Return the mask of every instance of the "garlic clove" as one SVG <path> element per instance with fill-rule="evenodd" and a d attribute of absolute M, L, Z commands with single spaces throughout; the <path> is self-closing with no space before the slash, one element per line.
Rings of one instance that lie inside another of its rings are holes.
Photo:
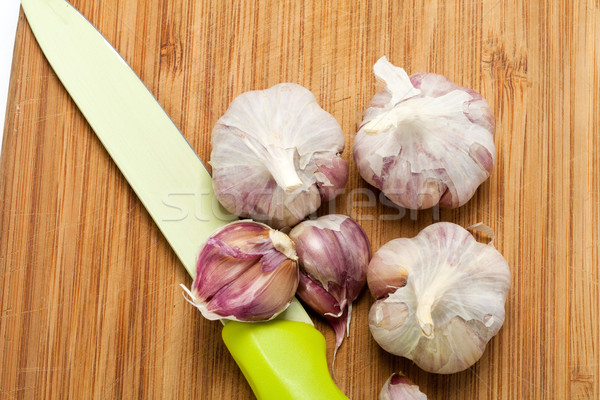
<path fill-rule="evenodd" d="M 332 158 L 320 158 L 315 160 L 317 168 L 317 172 L 315 175 L 320 193 L 323 201 L 328 201 L 332 200 L 344 191 L 344 189 L 348 176 L 348 167 L 347 162 L 342 158 L 338 156 Z"/>
<path fill-rule="evenodd" d="M 214 232 L 200 250 L 197 263 L 197 272 L 191 290 L 186 290 L 192 304 L 200 310 L 205 318 L 212 320 L 227 319 L 242 321 L 261 321 L 271 319 L 288 307 L 292 300 L 298 285 L 299 276 L 295 246 L 288 236 L 263 224 L 252 221 L 235 221 Z"/>
<path fill-rule="evenodd" d="M 415 350 L 413 361 L 418 365 L 427 365 L 429 370 L 436 373 L 445 374 L 461 371 L 468 368 L 479 360 L 483 354 L 487 343 L 485 339 L 487 335 L 484 329 L 480 326 L 481 322 L 472 320 L 467 323 L 461 317 L 454 317 L 449 322 L 444 330 L 444 335 L 436 341 L 421 341 Z M 450 354 L 446 349 L 454 349 Z"/>
<path fill-rule="evenodd" d="M 351 314 L 352 303 L 348 301 L 346 291 L 342 288 L 337 287 L 337 290 L 332 290 L 331 284 L 328 289 L 337 293 L 335 297 L 329 292 L 317 281 L 305 274 L 300 273 L 300 282 L 298 288 L 298 296 L 312 309 L 327 320 L 334 330 L 336 337 L 336 342 L 334 350 L 334 358 L 345 337 L 348 332 Z"/>
<path fill-rule="evenodd" d="M 477 242 L 470 233 L 458 225 L 443 222 L 434 224 L 421 231 L 416 237 L 395 239 L 387 243 L 378 250 L 369 264 L 367 279 L 373 295 L 377 298 L 369 313 L 369 325 L 373 337 L 382 348 L 391 353 L 409 358 L 426 371 L 438 373 L 451 373 L 463 370 L 474 364 L 482 355 L 488 342 L 501 328 L 505 315 L 504 307 L 511 279 L 507 262 L 493 246 Z M 406 276 L 405 286 L 397 287 L 396 276 Z M 398 275 L 392 273 L 395 267 Z M 385 277 L 391 277 L 388 284 Z"/>
<path fill-rule="evenodd" d="M 377 400 L 426 400 L 427 396 L 418 389 L 420 388 L 416 385 L 402 373 L 393 373 L 383 385 Z"/>
<path fill-rule="evenodd" d="M 328 320 L 336 333 L 336 341 L 335 354 L 347 333 L 351 314 L 351 305 L 366 283 L 366 269 L 370 259 L 370 244 L 367 236 L 360 226 L 352 218 L 342 215 L 333 214 L 324 216 L 314 220 L 307 220 L 294 227 L 290 233 L 290 237 L 295 243 L 300 265 L 300 283 L 297 294 L 308 306 Z"/>
<path fill-rule="evenodd" d="M 314 311 L 323 316 L 332 316 L 336 319 L 342 313 L 342 309 L 347 303 L 345 297 L 341 299 L 335 297 L 324 288 L 319 281 L 301 272 L 300 276 L 298 289 L 299 295 L 303 301 L 311 307 Z"/>
<path fill-rule="evenodd" d="M 338 155 L 343 151 L 345 144 L 343 132 L 334 117 L 320 107 L 311 92 L 299 85 L 291 83 L 282 83 L 265 90 L 246 92 L 235 98 L 226 112 L 219 120 L 213 130 L 211 139 L 212 147 L 210 159 L 215 195 L 224 208 L 237 215 L 252 218 L 278 228 L 291 227 L 318 209 L 322 201 L 329 201 L 343 191 L 347 178 L 347 163 Z"/>
<path fill-rule="evenodd" d="M 443 207 L 454 208 L 465 204 L 473 195 L 478 186 L 488 178 L 493 168 L 495 155 L 493 114 L 488 104 L 480 94 L 471 89 L 460 86 L 440 75 L 429 73 L 420 73 L 408 76 L 404 70 L 394 66 L 383 56 L 374 66 L 375 76 L 385 87 L 373 97 L 354 142 L 353 154 L 361 176 L 369 183 L 377 187 L 393 202 L 403 207 L 413 209 L 425 209 L 439 204 Z"/>
<path fill-rule="evenodd" d="M 406 284 L 408 276 L 408 271 L 401 266 L 393 265 L 389 265 L 382 263 L 376 268 L 369 268 L 367 271 L 367 280 L 369 289 L 373 296 L 378 299 L 392 293 L 399 288 L 404 287 Z"/>

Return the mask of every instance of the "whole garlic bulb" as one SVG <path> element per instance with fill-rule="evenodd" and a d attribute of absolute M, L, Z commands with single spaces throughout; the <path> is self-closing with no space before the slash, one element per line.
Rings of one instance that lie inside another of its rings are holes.
<path fill-rule="evenodd" d="M 199 252 L 196 275 L 191 290 L 183 287 L 189 297 L 188 301 L 198 308 L 204 317 L 211 320 L 224 319 L 243 321 L 265 321 L 273 318 L 286 309 L 292 301 L 298 285 L 299 276 L 295 246 L 288 236 L 261 223 L 247 220 L 231 222 L 214 232 L 204 244 Z"/>
<path fill-rule="evenodd" d="M 427 400 L 427 396 L 418 389 L 420 388 L 416 385 L 402 373 L 393 373 L 384 384 L 377 400 Z"/>
<path fill-rule="evenodd" d="M 374 66 L 374 72 L 377 78 L 385 86 L 372 99 L 355 139 L 353 150 L 355 160 L 361 175 L 368 183 L 380 189 L 394 203 L 409 209 L 425 209 L 438 204 L 442 207 L 453 208 L 463 205 L 472 197 L 478 186 L 488 178 L 493 168 L 495 155 L 493 114 L 486 100 L 478 93 L 471 89 L 457 85 L 441 75 L 430 73 L 418 73 L 410 76 L 402 69 L 391 64 L 384 55 Z"/>
<path fill-rule="evenodd" d="M 312 220 L 304 221 L 294 227 L 289 235 L 295 244 L 300 266 L 300 280 L 297 295 L 316 312 L 325 317 L 334 329 L 336 336 L 335 354 L 348 331 L 352 309 L 352 304 L 365 286 L 367 269 L 370 260 L 371 252 L 369 239 L 358 223 L 348 216 L 332 214 Z"/>
<path fill-rule="evenodd" d="M 312 93 L 298 84 L 282 83 L 265 90 L 246 92 L 235 98 L 226 112 L 218 121 L 212 133 L 212 150 L 210 158 L 212 169 L 214 191 L 219 202 L 229 211 L 237 215 L 251 218 L 279 228 L 295 225 L 307 215 L 317 210 L 322 201 L 331 200 L 344 190 L 348 174 L 347 162 L 338 155 L 343 151 L 345 143 L 343 133 L 335 118 L 320 107 Z"/>
<path fill-rule="evenodd" d="M 377 342 L 387 352 L 411 359 L 422 369 L 436 373 L 452 373 L 464 370 L 479 360 L 488 342 L 501 328 L 505 315 L 504 305 L 510 286 L 511 277 L 507 262 L 493 246 L 477 242 L 469 232 L 456 224 L 441 222 L 429 226 L 421 231 L 416 237 L 395 239 L 387 243 L 376 252 L 368 267 L 367 282 L 372 295 L 378 300 L 372 305 L 369 314 L 370 331 Z"/>

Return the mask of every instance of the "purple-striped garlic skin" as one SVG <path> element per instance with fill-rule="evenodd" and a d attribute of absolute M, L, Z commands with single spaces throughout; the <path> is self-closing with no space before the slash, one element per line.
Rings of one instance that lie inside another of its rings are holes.
<path fill-rule="evenodd" d="M 427 400 L 427 396 L 418 389 L 420 388 L 416 385 L 402 373 L 393 373 L 383 385 L 377 400 Z"/>
<path fill-rule="evenodd" d="M 341 157 L 337 156 L 332 158 L 315 158 L 315 162 L 317 169 L 315 176 L 321 197 L 324 202 L 332 200 L 344 191 L 346 182 L 348 177 L 348 169 L 347 162 Z"/>
<path fill-rule="evenodd" d="M 394 239 L 381 247 L 374 255 L 368 267 L 367 280 L 371 293 L 376 299 L 369 312 L 369 323 L 371 332 L 376 342 L 386 351 L 412 360 L 425 371 L 445 374 L 459 372 L 471 366 L 480 359 L 490 339 L 497 334 L 503 324 L 505 316 L 505 303 L 511 282 L 511 275 L 506 259 L 490 244 L 480 243 L 465 229 L 453 223 L 441 222 L 426 227 L 416 237 Z"/>
<path fill-rule="evenodd" d="M 268 89 L 246 92 L 235 98 L 224 115 L 219 119 L 212 132 L 210 164 L 212 168 L 213 186 L 217 200 L 231 213 L 266 223 L 275 228 L 291 227 L 318 209 L 322 202 L 332 199 L 343 191 L 348 177 L 348 164 L 339 156 L 345 145 L 344 134 L 335 118 L 320 107 L 312 93 L 303 87 L 293 83 L 282 83 Z"/>
<path fill-rule="evenodd" d="M 325 317 L 332 326 L 336 334 L 336 353 L 347 332 L 351 315 L 351 305 L 366 284 L 366 270 L 371 256 L 370 243 L 368 238 L 363 229 L 351 217 L 335 214 L 331 214 L 312 220 L 308 220 L 299 224 L 288 234 L 295 244 L 300 266 L 300 281 L 297 294 L 306 304 L 319 314 Z"/>
<path fill-rule="evenodd" d="M 205 318 L 212 320 L 223 319 L 242 321 L 263 321 L 271 319 L 287 308 L 293 299 L 299 280 L 297 257 L 293 243 L 288 236 L 261 223 L 246 220 L 232 222 L 213 233 L 200 250 L 197 262 L 197 271 L 191 290 L 186 290 L 190 298 L 190 302 L 200 310 Z"/>
<path fill-rule="evenodd" d="M 455 84 L 442 75 L 430 73 L 418 73 L 410 76 L 401 68 L 393 65 L 383 56 L 374 66 L 374 72 L 377 78 L 384 86 L 372 99 L 354 141 L 353 150 L 354 158 L 361 175 L 368 183 L 378 188 L 393 202 L 405 208 L 414 209 L 427 209 L 437 204 L 445 208 L 454 208 L 464 205 L 474 194 L 479 185 L 487 179 L 492 171 L 495 158 L 494 132 L 495 128 L 492 110 L 484 98 L 474 90 Z"/>

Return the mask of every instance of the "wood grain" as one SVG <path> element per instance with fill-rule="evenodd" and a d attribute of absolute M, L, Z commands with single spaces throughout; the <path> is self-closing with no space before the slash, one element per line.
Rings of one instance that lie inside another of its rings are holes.
<path fill-rule="evenodd" d="M 350 336 L 338 353 L 335 370 L 339 386 L 351 399 L 375 399 L 382 384 L 393 371 L 402 370 L 433 399 L 600 399 L 600 283 L 598 270 L 600 246 L 600 1 L 386 1 L 368 2 L 302 1 L 76 0 L 72 3 L 116 46 L 168 112 L 204 161 L 209 159 L 211 128 L 235 96 L 247 90 L 266 88 L 282 81 L 296 82 L 312 90 L 321 105 L 338 119 L 345 133 L 350 174 L 347 192 L 322 210 L 348 214 L 357 219 L 369 234 L 374 251 L 392 238 L 412 236 L 437 219 L 466 225 L 481 221 L 496 229 L 496 245 L 510 263 L 514 282 L 507 301 L 506 323 L 474 368 L 446 377 L 424 373 L 407 360 L 386 354 L 370 338 L 366 316 L 372 300 L 366 290 L 357 302 Z M 0 338 L 0 397 L 4 399 L 111 399 L 152 398 L 251 399 L 253 394 L 220 339 L 220 324 L 206 321 L 185 302 L 178 283 L 191 283 L 188 276 L 45 60 L 22 14 L 17 36 L 0 169 Z M 376 90 L 371 67 L 382 54 L 411 72 L 434 71 L 481 92 L 496 112 L 498 158 L 492 175 L 468 204 L 454 211 L 399 212 L 369 197 L 370 187 L 359 177 L 351 157 L 352 139 L 362 111 Z M 334 336 L 328 326 L 316 318 L 318 328 L 326 335 L 331 360 Z"/>

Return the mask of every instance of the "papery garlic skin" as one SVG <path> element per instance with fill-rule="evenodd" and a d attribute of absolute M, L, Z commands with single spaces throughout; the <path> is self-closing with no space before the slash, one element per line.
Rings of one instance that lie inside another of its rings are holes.
<path fill-rule="evenodd" d="M 334 354 L 341 344 L 347 332 L 351 316 L 351 304 L 361 292 L 366 282 L 366 273 L 371 254 L 370 243 L 366 234 L 359 224 L 350 217 L 336 214 L 331 214 L 312 220 L 303 221 L 293 228 L 289 235 L 295 244 L 300 266 L 300 280 L 297 295 L 315 311 L 327 319 L 336 332 L 336 343 Z"/>
<path fill-rule="evenodd" d="M 385 383 L 382 388 L 378 397 L 378 400 L 427 400 L 427 396 L 422 392 L 420 391 L 418 386 L 414 384 L 411 380 L 401 373 L 394 373 Z"/>
<path fill-rule="evenodd" d="M 388 352 L 411 359 L 421 368 L 429 372 L 446 374 L 464 370 L 480 359 L 488 342 L 501 329 L 505 316 L 504 307 L 511 280 L 510 270 L 505 259 L 493 246 L 477 242 L 469 232 L 456 224 L 441 222 L 429 226 L 421 231 L 416 237 L 395 239 L 382 246 L 374 255 L 368 267 L 367 281 L 373 296 L 378 299 L 372 306 L 369 313 L 370 330 L 377 343 Z"/>
<path fill-rule="evenodd" d="M 345 144 L 343 133 L 335 118 L 320 107 L 312 93 L 298 84 L 282 83 L 265 90 L 246 92 L 235 98 L 226 112 L 218 121 L 212 133 L 212 148 L 210 163 L 212 167 L 213 185 L 217 199 L 227 210 L 237 215 L 252 218 L 278 228 L 293 226 L 309 214 L 317 210 L 322 201 L 329 201 L 344 190 L 348 174 L 347 162 L 338 155 L 343 151 Z"/>
<path fill-rule="evenodd" d="M 437 205 L 447 208 L 455 208 L 464 204 L 472 197 L 479 185 L 487 179 L 492 171 L 495 158 L 494 131 L 495 127 L 492 111 L 485 99 L 478 93 L 471 89 L 457 85 L 441 75 L 430 73 L 418 73 L 410 76 L 401 68 L 393 66 L 384 55 L 374 66 L 374 72 L 377 78 L 385 86 L 372 99 L 354 141 L 353 154 L 361 176 L 370 184 L 380 189 L 394 203 L 409 209 L 424 209 Z"/>
<path fill-rule="evenodd" d="M 271 319 L 286 309 L 292 301 L 298 285 L 299 277 L 295 246 L 288 236 L 281 232 L 272 229 L 264 224 L 246 220 L 233 222 L 224 226 L 211 235 L 199 252 L 196 275 L 191 290 L 186 290 L 192 304 L 200 310 L 204 317 L 211 320 L 224 319 L 243 321 L 263 321 Z"/>

